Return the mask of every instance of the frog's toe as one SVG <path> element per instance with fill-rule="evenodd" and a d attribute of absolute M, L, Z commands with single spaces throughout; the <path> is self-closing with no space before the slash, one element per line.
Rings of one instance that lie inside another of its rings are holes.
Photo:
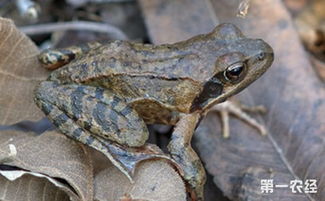
<path fill-rule="evenodd" d="M 224 102 L 214 106 L 210 111 L 217 112 L 219 112 L 221 117 L 222 129 L 224 139 L 225 138 L 229 138 L 230 136 L 229 115 L 231 114 L 241 119 L 247 123 L 251 126 L 257 129 L 262 136 L 263 134 L 263 136 L 267 134 L 267 130 L 264 125 L 260 123 L 255 119 L 247 114 L 246 112 L 253 112 L 264 113 L 266 112 L 266 108 L 264 106 L 260 106 L 250 107 L 237 103 L 230 101 L 226 101 Z"/>

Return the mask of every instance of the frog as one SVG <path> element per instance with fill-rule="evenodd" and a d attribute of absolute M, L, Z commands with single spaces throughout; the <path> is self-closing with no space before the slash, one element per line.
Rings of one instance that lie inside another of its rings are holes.
<path fill-rule="evenodd" d="M 35 89 L 34 98 L 37 105 L 61 132 L 69 137 L 103 152 L 108 152 L 105 142 L 110 142 L 112 146 L 131 152 L 135 148 L 144 146 L 148 138 L 148 124 L 163 124 L 175 126 L 168 147 L 168 157 L 176 163 L 181 175 L 188 187 L 190 195 L 193 200 L 204 200 L 203 189 L 206 179 L 205 171 L 201 161 L 191 146 L 191 140 L 195 130 L 202 118 L 210 111 L 244 89 L 264 74 L 273 62 L 274 56 L 271 46 L 261 39 L 253 39 L 245 37 L 239 28 L 229 22 L 217 26 L 209 33 L 197 35 L 189 39 L 171 44 L 146 44 L 129 41 L 115 40 L 104 43 L 94 43 L 54 50 L 47 50 L 39 55 L 39 60 L 50 69 L 55 69 L 49 76 L 47 80 L 41 82 Z M 112 163 L 117 163 L 111 156 Z"/>

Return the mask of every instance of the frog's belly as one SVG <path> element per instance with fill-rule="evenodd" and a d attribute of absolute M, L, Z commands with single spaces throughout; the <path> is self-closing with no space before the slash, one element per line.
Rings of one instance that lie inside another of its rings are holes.
<path fill-rule="evenodd" d="M 134 108 L 137 112 L 144 120 L 147 124 L 153 124 L 155 123 L 169 125 L 175 125 L 179 119 L 181 114 L 179 111 L 175 110 L 165 107 L 167 105 L 164 105 L 154 100 L 144 99 L 141 100 L 138 100 L 129 102 L 129 103 L 133 109 Z"/>

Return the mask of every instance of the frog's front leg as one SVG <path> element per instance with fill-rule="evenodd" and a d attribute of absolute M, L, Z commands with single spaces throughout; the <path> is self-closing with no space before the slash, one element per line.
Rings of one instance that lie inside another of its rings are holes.
<path fill-rule="evenodd" d="M 95 42 L 90 42 L 92 43 L 88 43 L 80 45 L 72 46 L 65 48 L 53 49 L 49 49 L 42 52 L 38 57 L 39 61 L 48 69 L 56 69 L 68 63 L 72 60 L 79 57 L 80 56 L 89 52 L 90 50 L 98 47 L 101 46 L 101 43 Z"/>
<path fill-rule="evenodd" d="M 37 104 L 49 118 L 58 128 L 62 132 L 70 136 L 75 138 L 85 144 L 89 144 L 92 139 L 88 138 L 78 138 L 78 129 L 72 130 L 68 125 L 72 123 L 76 126 L 85 130 L 98 138 L 110 140 L 129 147 L 135 147 L 142 146 L 148 138 L 148 132 L 146 124 L 139 116 L 136 111 L 126 104 L 123 99 L 101 88 L 74 84 L 61 85 L 52 81 L 43 81 L 35 91 L 35 100 Z"/>
<path fill-rule="evenodd" d="M 267 133 L 265 126 L 256 121 L 253 117 L 249 116 L 246 112 L 254 112 L 265 113 L 266 109 L 262 106 L 248 107 L 239 103 L 232 101 L 225 101 L 225 102 L 217 104 L 218 105 L 213 106 L 209 112 L 219 112 L 220 114 L 222 126 L 223 137 L 225 138 L 229 138 L 230 136 L 229 115 L 232 114 L 246 122 L 251 126 L 257 129 L 261 135 L 266 135 Z"/>
<path fill-rule="evenodd" d="M 171 140 L 168 146 L 168 149 L 172 157 L 177 163 L 180 167 L 180 171 L 184 179 L 187 183 L 190 189 L 192 200 L 204 200 L 203 194 L 204 186 L 206 180 L 206 176 L 204 168 L 198 156 L 191 146 L 191 140 L 192 136 L 201 116 L 199 112 L 194 112 L 196 113 L 187 114 L 181 117 L 174 129 Z"/>

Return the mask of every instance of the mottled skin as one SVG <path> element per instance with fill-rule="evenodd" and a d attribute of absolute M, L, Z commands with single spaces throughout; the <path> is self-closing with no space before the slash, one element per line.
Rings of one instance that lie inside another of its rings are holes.
<path fill-rule="evenodd" d="M 103 45 L 97 43 L 88 48 L 82 48 L 77 55 L 68 48 L 60 51 L 48 51 L 40 56 L 41 61 L 50 66 L 58 66 L 58 61 L 66 65 L 52 72 L 47 81 L 42 82 L 37 89 L 35 98 L 38 105 L 63 133 L 93 147 L 101 141 L 110 140 L 129 147 L 135 147 L 142 146 L 148 138 L 148 131 L 145 123 L 159 123 L 176 125 L 171 141 L 168 147 L 172 158 L 179 164 L 183 177 L 188 183 L 193 193 L 192 197 L 198 200 L 203 200 L 203 186 L 205 182 L 205 174 L 204 169 L 198 157 L 189 144 L 198 120 L 214 105 L 223 101 L 242 90 L 259 77 L 266 71 L 273 61 L 273 52 L 270 46 L 263 41 L 244 37 L 238 28 L 230 24 L 223 24 L 218 26 L 210 33 L 196 36 L 187 40 L 173 44 L 157 45 L 143 44 L 124 41 L 113 41 Z M 51 63 L 53 57 L 57 60 Z"/>

